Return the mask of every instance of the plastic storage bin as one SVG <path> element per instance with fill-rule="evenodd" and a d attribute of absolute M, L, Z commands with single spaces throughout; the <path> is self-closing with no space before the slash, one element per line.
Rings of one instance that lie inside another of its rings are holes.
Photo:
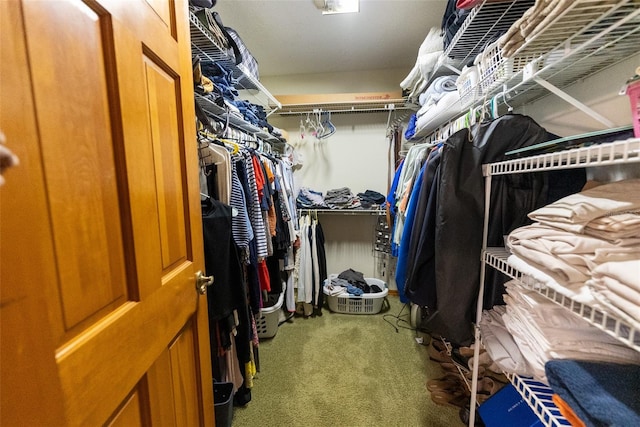
<path fill-rule="evenodd" d="M 326 287 L 330 282 L 332 277 L 338 277 L 334 274 L 329 276 L 324 285 L 323 290 L 330 310 L 337 313 L 356 314 L 376 314 L 380 312 L 384 300 L 388 293 L 387 285 L 384 281 L 374 278 L 364 278 L 369 285 L 376 285 L 383 289 L 383 292 L 365 294 L 358 296 L 345 294 L 337 295 L 330 295 L 330 290 Z"/>
<path fill-rule="evenodd" d="M 631 105 L 634 134 L 635 138 L 640 138 L 640 79 L 638 79 L 628 84 L 626 91 L 626 94 L 629 96 Z"/>
<path fill-rule="evenodd" d="M 472 103 L 481 96 L 478 81 L 479 75 L 478 66 L 464 67 L 456 81 L 457 91 L 458 89 L 461 104 L 465 106 Z"/>
<path fill-rule="evenodd" d="M 231 427 L 233 418 L 233 383 L 229 382 L 214 382 L 214 401 L 215 421 L 216 427 Z"/>
<path fill-rule="evenodd" d="M 284 301 L 285 290 L 285 286 L 283 286 L 283 290 L 274 306 L 262 309 L 260 318 L 256 320 L 256 325 L 259 338 L 271 338 L 275 336 L 278 330 L 279 325 L 280 311 Z"/>
<path fill-rule="evenodd" d="M 511 78 L 514 72 L 513 58 L 506 59 L 502 57 L 500 48 L 497 40 L 485 49 L 478 64 L 479 78 L 482 94 L 486 94 L 506 81 Z"/>

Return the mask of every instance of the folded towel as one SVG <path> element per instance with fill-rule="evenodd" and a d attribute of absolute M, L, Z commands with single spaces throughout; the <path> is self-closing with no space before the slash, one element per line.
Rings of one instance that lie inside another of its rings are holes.
<path fill-rule="evenodd" d="M 593 426 L 640 426 L 640 399 L 638 399 L 638 390 L 640 390 L 640 365 L 624 365 L 568 360 L 550 360 L 545 366 L 546 375 L 552 389 L 572 408 L 576 415 L 588 425 Z"/>

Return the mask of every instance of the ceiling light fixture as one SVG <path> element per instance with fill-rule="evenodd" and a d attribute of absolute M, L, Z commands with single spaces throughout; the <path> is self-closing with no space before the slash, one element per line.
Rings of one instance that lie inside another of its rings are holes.
<path fill-rule="evenodd" d="M 355 13 L 359 12 L 359 0 L 313 0 L 316 7 L 321 10 L 323 15 L 337 14 L 344 13 Z"/>

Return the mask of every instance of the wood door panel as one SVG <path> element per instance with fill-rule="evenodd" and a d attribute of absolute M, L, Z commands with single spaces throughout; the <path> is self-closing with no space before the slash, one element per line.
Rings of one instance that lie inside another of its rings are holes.
<path fill-rule="evenodd" d="M 133 427 L 142 426 L 140 400 L 139 393 L 136 391 L 127 399 L 122 407 L 108 425 L 110 427 Z"/>
<path fill-rule="evenodd" d="M 66 332 L 98 311 L 117 302 L 123 303 L 127 292 L 116 168 L 112 146 L 113 134 L 110 113 L 111 105 L 117 104 L 110 94 L 105 66 L 104 35 L 108 22 L 82 3 L 58 3 L 54 5 L 26 2 L 25 7 L 25 20 L 28 34 L 27 43 L 31 58 L 38 58 L 39 66 L 32 69 L 34 81 L 44 83 L 53 78 L 54 84 L 35 85 L 36 112 L 39 118 L 41 145 L 58 268 L 60 299 L 63 315 L 63 327 Z M 73 61 L 60 61 L 60 45 L 66 46 L 72 54 Z M 52 108 L 52 102 L 65 98 L 64 108 Z M 78 70 L 82 70 L 91 79 L 77 79 Z"/>
<path fill-rule="evenodd" d="M 154 159 L 157 193 L 158 197 L 157 201 L 162 262 L 163 271 L 170 269 L 172 265 L 187 259 L 187 231 L 185 219 L 185 184 L 182 173 L 184 163 L 181 156 L 184 138 L 179 120 L 179 88 L 172 70 L 165 71 L 147 56 L 144 61 L 145 69 L 149 117 Z"/>
<path fill-rule="evenodd" d="M 174 5 L 172 0 L 145 0 L 149 5 L 156 13 L 168 28 L 171 35 L 175 38 L 175 17 L 172 11 L 175 9 L 175 5 Z"/>
<path fill-rule="evenodd" d="M 195 291 L 195 271 L 203 268 L 195 134 L 186 3 L 137 0 L 121 2 L 67 0 L 52 2 L 1 2 L 3 40 L 9 40 L 10 49 L 2 49 L 2 94 L 12 94 L 10 103 L 2 96 L 2 125 L 13 140 L 27 143 L 17 151 L 23 161 L 18 184 L 7 182 L 1 196 L 11 195 L 11 203 L 2 203 L 3 249 L 12 256 L 2 257 L 2 340 L 12 347 L 2 346 L 2 424 L 18 420 L 31 425 L 213 425 L 213 407 L 206 299 Z M 41 407 L 49 417 L 25 416 Z M 14 379 L 6 363 L 19 365 Z"/>
<path fill-rule="evenodd" d="M 191 403 L 197 400 L 198 391 L 196 365 L 195 366 L 196 356 L 194 352 L 195 345 L 194 330 L 190 321 L 185 328 L 178 336 L 169 349 L 171 364 L 171 368 L 173 383 L 173 393 L 175 401 L 176 425 L 182 427 L 188 427 L 197 425 L 198 421 L 198 417 L 197 408 Z"/>
<path fill-rule="evenodd" d="M 171 373 L 171 360 L 168 347 L 161 354 L 147 372 L 146 377 L 147 386 L 149 390 L 154 390 L 155 392 L 149 394 L 149 408 L 151 424 L 155 426 L 168 427 L 176 427 L 176 421 L 174 397 L 173 380 Z"/>
<path fill-rule="evenodd" d="M 183 268 L 179 268 L 167 284 L 140 303 L 128 302 L 80 336 L 72 340 L 59 349 L 56 354 L 64 394 L 66 398 L 68 415 L 80 425 L 97 425 L 110 417 L 113 409 L 119 405 L 192 316 L 196 306 L 197 297 L 194 291 L 194 277 L 189 264 L 185 263 Z"/>
<path fill-rule="evenodd" d="M 6 182 L 0 189 L 0 233 L 1 239 L 0 274 L 0 366 L 2 374 L 0 380 L 0 425 L 13 426 L 23 425 L 38 426 L 62 424 L 64 417 L 62 401 L 48 398 L 62 394 L 54 356 L 55 338 L 47 333 L 51 318 L 61 319 L 60 306 L 47 302 L 57 300 L 56 268 L 49 226 L 46 216 L 47 208 L 44 174 L 40 157 L 37 123 L 34 111 L 30 74 L 25 43 L 21 5 L 17 2 L 0 1 L 0 27 L 2 31 L 0 58 L 0 126 L 6 137 L 6 145 L 20 158 L 20 165 L 5 171 Z"/>

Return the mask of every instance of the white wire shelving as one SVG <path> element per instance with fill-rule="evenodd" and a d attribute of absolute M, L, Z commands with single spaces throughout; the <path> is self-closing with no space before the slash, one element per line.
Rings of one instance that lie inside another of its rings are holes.
<path fill-rule="evenodd" d="M 638 53 L 640 44 L 640 7 L 632 0 L 620 0 L 616 2 L 603 2 L 591 0 L 574 0 L 562 13 L 557 16 L 539 33 L 531 37 L 509 58 L 500 57 L 495 67 L 496 73 L 500 73 L 500 78 L 488 86 L 487 79 L 496 79 L 495 75 L 489 75 L 477 85 L 486 88 L 479 97 L 470 97 L 443 110 L 433 121 L 422 124 L 411 140 L 422 141 L 432 135 L 446 133 L 442 130 L 450 126 L 454 120 L 475 108 L 488 104 L 494 98 L 500 103 L 516 108 L 539 99 L 553 91 L 558 94 L 566 87 Z"/>
<path fill-rule="evenodd" d="M 629 140 L 611 142 L 538 155 L 519 159 L 510 160 L 483 165 L 483 172 L 484 176 L 502 175 L 507 174 L 577 168 L 596 166 L 607 166 L 618 164 L 636 163 L 640 162 L 640 139 L 634 138 Z"/>
<path fill-rule="evenodd" d="M 471 11 L 445 51 L 443 56 L 457 59 L 462 63 L 468 62 L 484 50 L 485 46 L 491 42 L 493 38 L 505 31 L 534 4 L 536 0 L 510 0 L 512 1 L 492 2 L 485 1 Z"/>
<path fill-rule="evenodd" d="M 526 288 L 537 292 L 585 320 L 592 325 L 612 336 L 630 348 L 640 351 L 640 331 L 630 324 L 604 308 L 579 302 L 549 287 L 515 268 L 507 263 L 509 253 L 503 248 L 488 248 L 483 253 L 483 262 L 517 281 Z"/>
<path fill-rule="evenodd" d="M 513 374 L 506 374 L 509 380 L 527 403 L 543 424 L 547 427 L 558 427 L 571 426 L 571 423 L 564 418 L 555 404 L 552 399 L 553 391 L 545 384 L 535 380 L 518 376 Z"/>
<path fill-rule="evenodd" d="M 503 248 L 487 248 L 487 232 L 489 223 L 492 177 L 498 175 L 555 170 L 562 169 L 640 163 L 640 138 L 630 139 L 594 145 L 586 144 L 582 147 L 483 165 L 483 174 L 485 178 L 485 200 L 479 296 L 476 311 L 476 324 L 479 324 L 484 293 L 484 283 L 487 267 L 491 267 L 517 281 L 526 288 L 535 291 L 618 340 L 629 348 L 640 351 L 640 331 L 627 321 L 595 303 L 587 304 L 578 301 L 522 272 L 508 263 L 509 253 Z M 563 418 L 557 415 L 550 397 L 551 390 L 543 384 L 511 375 L 510 380 L 538 416 L 545 426 L 554 427 L 566 425 Z M 476 384 L 478 372 L 474 369 L 473 376 L 471 406 L 475 405 Z M 479 328 L 476 328 L 476 342 L 481 340 Z M 470 424 L 475 421 L 475 417 L 470 415 Z"/>
<path fill-rule="evenodd" d="M 215 39 L 194 14 L 190 12 L 189 17 L 192 51 L 200 56 L 202 61 L 216 62 L 233 71 L 233 75 L 238 81 L 236 88 L 240 90 L 243 98 L 247 98 L 253 103 L 262 106 L 269 114 L 282 107 L 281 103 L 249 72 L 243 64 L 236 65 L 234 56 L 229 50 L 219 45 Z"/>
<path fill-rule="evenodd" d="M 195 100 L 209 116 L 220 122 L 224 123 L 228 122 L 231 127 L 235 128 L 262 140 L 274 144 L 281 144 L 282 141 L 264 130 L 248 122 L 243 119 L 232 114 L 209 99 L 198 94 L 195 94 Z"/>

